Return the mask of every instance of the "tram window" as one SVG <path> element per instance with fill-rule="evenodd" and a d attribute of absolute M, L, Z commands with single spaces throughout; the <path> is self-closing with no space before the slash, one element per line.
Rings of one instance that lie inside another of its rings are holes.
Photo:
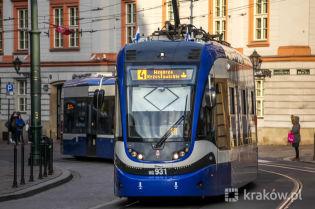
<path fill-rule="evenodd" d="M 120 98 L 118 89 L 118 85 L 117 82 L 119 81 L 116 81 L 116 94 L 115 101 L 116 99 L 115 103 L 116 107 L 115 105 L 115 114 L 114 118 L 115 116 L 114 122 L 115 132 L 114 130 L 115 135 L 115 139 L 121 138 L 122 137 L 122 133 L 121 116 L 121 112 L 120 101 L 119 97 Z"/>
<path fill-rule="evenodd" d="M 246 90 L 242 90 L 242 114 L 247 114 L 247 104 L 246 106 L 247 102 L 246 95 Z"/>
<path fill-rule="evenodd" d="M 231 116 L 233 114 L 235 114 L 235 101 L 234 92 L 234 88 L 230 88 L 230 112 Z"/>
<path fill-rule="evenodd" d="M 78 98 L 67 98 L 66 100 L 65 98 L 64 118 L 64 132 L 67 133 L 84 133 L 86 130 L 87 114 L 87 110 L 88 102 L 86 99 Z"/>
<path fill-rule="evenodd" d="M 111 135 L 113 134 L 114 126 L 114 116 L 115 110 L 114 112 L 115 106 L 115 100 L 114 96 L 109 96 L 111 97 L 106 97 L 105 96 L 103 105 L 99 113 L 98 129 L 97 133 L 102 134 L 107 134 Z"/>
<path fill-rule="evenodd" d="M 199 139 L 208 139 L 214 143 L 215 145 L 215 131 L 214 124 L 213 109 L 210 109 L 206 107 L 206 105 L 205 96 L 203 95 L 202 105 L 201 106 L 199 114 L 197 129 L 197 135 Z M 209 81 L 208 79 L 205 89 L 209 88 Z M 213 84 L 213 82 L 210 83 Z"/>

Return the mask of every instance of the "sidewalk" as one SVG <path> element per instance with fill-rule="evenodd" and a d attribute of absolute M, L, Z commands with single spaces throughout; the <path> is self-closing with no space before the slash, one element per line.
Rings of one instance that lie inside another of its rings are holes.
<path fill-rule="evenodd" d="M 17 146 L 18 153 L 17 158 L 17 176 L 18 188 L 12 188 L 13 183 L 14 173 L 13 153 L 14 145 L 12 144 L 7 144 L 6 142 L 0 141 L 0 202 L 25 197 L 31 196 L 38 193 L 49 189 L 69 181 L 72 179 L 72 174 L 67 170 L 54 166 L 54 170 L 53 174 L 48 176 L 41 179 L 38 178 L 39 174 L 39 166 L 34 166 L 33 177 L 34 175 L 34 181 L 29 183 L 30 173 L 30 166 L 28 166 L 28 160 L 30 147 L 29 143 L 25 145 L 25 154 L 24 171 L 25 185 L 20 185 L 21 177 L 21 145 Z"/>
<path fill-rule="evenodd" d="M 259 146 L 258 147 L 258 154 L 259 158 L 265 158 L 281 160 L 288 160 L 295 157 L 295 152 L 294 148 L 290 145 L 285 146 L 267 145 L 261 145 Z M 312 145 L 302 145 L 299 147 L 300 155 L 300 161 L 311 163 L 315 163 L 313 159 L 314 146 Z"/>

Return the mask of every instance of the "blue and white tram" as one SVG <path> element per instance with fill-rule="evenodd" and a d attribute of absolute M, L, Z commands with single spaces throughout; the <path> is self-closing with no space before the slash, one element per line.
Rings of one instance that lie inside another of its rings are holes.
<path fill-rule="evenodd" d="M 68 155 L 84 157 L 95 157 L 100 158 L 113 159 L 114 145 L 114 119 L 115 97 L 115 78 L 111 77 L 87 77 L 71 80 L 66 82 L 63 87 L 64 95 L 63 135 L 62 139 L 61 148 L 63 154 Z M 94 94 L 95 90 L 104 90 L 105 94 L 101 105 L 97 106 L 93 103 Z"/>
<path fill-rule="evenodd" d="M 120 52 L 117 59 L 117 66 L 118 80 L 116 87 L 117 94 L 115 144 L 114 158 L 115 168 L 115 195 L 128 197 L 151 196 L 210 196 L 224 194 L 226 188 L 237 188 L 254 181 L 257 175 L 257 139 L 255 117 L 255 91 L 252 65 L 249 59 L 241 54 L 236 50 L 213 41 L 202 43 L 182 41 L 148 41 L 125 46 Z"/>

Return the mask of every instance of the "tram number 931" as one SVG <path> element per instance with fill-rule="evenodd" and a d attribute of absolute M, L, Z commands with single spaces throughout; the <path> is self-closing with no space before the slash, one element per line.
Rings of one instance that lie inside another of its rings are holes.
<path fill-rule="evenodd" d="M 156 168 L 153 170 L 149 170 L 149 175 L 167 175 L 167 169 L 165 168 Z"/>

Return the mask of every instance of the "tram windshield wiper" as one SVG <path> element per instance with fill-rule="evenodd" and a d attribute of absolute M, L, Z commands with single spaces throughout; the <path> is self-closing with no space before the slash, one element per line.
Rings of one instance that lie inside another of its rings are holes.
<path fill-rule="evenodd" d="M 178 127 L 179 124 L 186 119 L 186 113 L 187 103 L 187 99 L 188 95 L 187 94 L 186 98 L 184 114 L 175 122 L 161 138 L 157 144 L 153 146 L 155 147 L 153 148 L 160 148 L 165 142 L 169 137 L 171 134 L 172 130 L 173 130 Z"/>

